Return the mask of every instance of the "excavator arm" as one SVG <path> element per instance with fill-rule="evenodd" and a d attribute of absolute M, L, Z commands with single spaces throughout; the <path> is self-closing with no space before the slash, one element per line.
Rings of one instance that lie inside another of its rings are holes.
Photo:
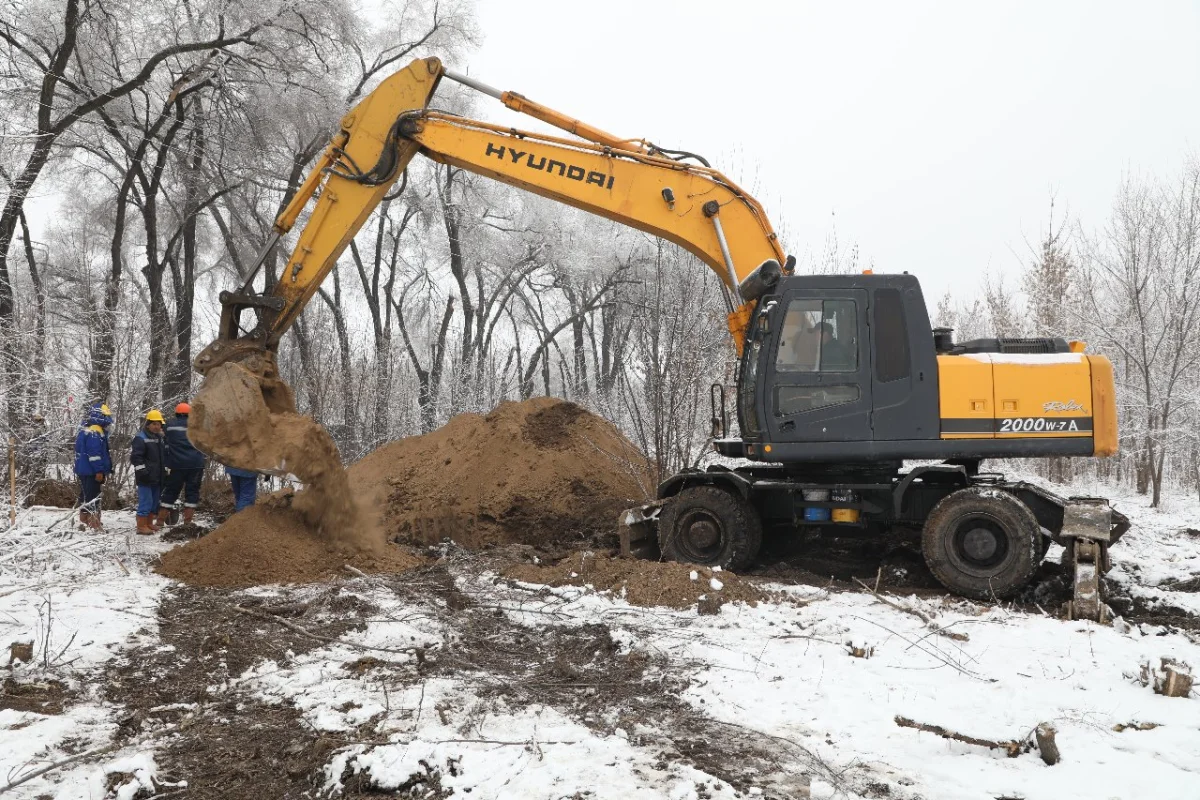
<path fill-rule="evenodd" d="M 267 383 L 279 381 L 273 354 L 279 343 L 352 240 L 416 154 L 477 173 L 667 239 L 687 249 L 716 272 L 724 284 L 730 331 L 739 354 L 754 299 L 795 261 L 786 258 L 761 206 L 729 179 L 707 165 L 685 162 L 686 154 L 664 151 L 643 140 L 624 140 L 510 92 L 501 92 L 444 68 L 438 58 L 416 60 L 387 79 L 342 118 L 340 129 L 274 224 L 274 231 L 246 280 L 236 292 L 221 292 L 222 314 L 218 338 L 197 356 L 194 367 L 203 374 L 222 363 L 236 360 Z M 580 137 L 573 139 L 517 130 L 430 110 L 429 102 L 444 76 L 499 99 L 507 106 Z M 277 282 L 266 293 L 256 293 L 251 286 L 280 237 L 289 232 L 314 196 L 316 203 Z M 255 326 L 244 330 L 240 316 L 248 309 L 255 314 Z"/>

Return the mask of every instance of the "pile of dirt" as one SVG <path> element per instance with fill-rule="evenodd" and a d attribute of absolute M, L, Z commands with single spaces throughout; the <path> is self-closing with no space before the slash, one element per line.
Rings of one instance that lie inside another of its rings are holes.
<path fill-rule="evenodd" d="M 223 462 L 258 471 L 295 474 L 306 487 L 234 515 L 216 530 L 162 556 L 161 573 L 196 586 L 230 586 L 313 581 L 344 572 L 347 564 L 367 572 L 400 572 L 415 566 L 420 560 L 387 541 L 430 545 L 449 537 L 468 549 L 503 543 L 544 544 L 613 534 L 618 511 L 644 499 L 650 488 L 646 458 L 609 423 L 568 402 L 550 398 L 503 404 L 489 415 L 462 414 L 437 431 L 388 444 L 344 471 L 333 439 L 317 423 L 296 413 L 286 388 L 263 382 L 242 366 L 232 363 L 211 370 L 194 402 L 188 433 L 194 443 Z"/>
<path fill-rule="evenodd" d="M 337 575 L 348 576 L 346 564 L 364 572 L 399 573 L 420 565 L 420 559 L 396 546 L 384 546 L 376 553 L 337 543 L 314 531 L 305 514 L 291 505 L 285 496 L 245 509 L 208 534 L 164 553 L 157 572 L 193 586 L 238 588 L 270 583 L 304 583 L 318 581 Z"/>
<path fill-rule="evenodd" d="M 31 488 L 25 502 L 25 506 L 40 506 L 62 508 L 73 508 L 78 501 L 80 493 L 78 483 L 47 478 L 35 482 Z"/>
<path fill-rule="evenodd" d="M 543 545 L 559 541 L 580 541 L 614 533 L 618 512 L 644 500 L 652 488 L 646 459 L 611 423 L 572 403 L 546 397 L 502 404 L 489 414 L 459 414 L 435 432 L 386 444 L 348 469 L 351 484 L 390 539 L 417 544 L 434 544 L 446 537 L 467 548 L 510 543 Z"/>
<path fill-rule="evenodd" d="M 698 605 L 702 613 L 715 613 L 724 602 L 741 601 L 754 604 L 767 598 L 766 594 L 736 574 L 688 564 L 616 558 L 590 552 L 578 552 L 549 567 L 524 564 L 513 566 L 503 572 L 505 577 L 523 582 L 553 586 L 591 586 L 598 591 L 608 591 L 638 606 L 664 606 L 681 609 Z"/>

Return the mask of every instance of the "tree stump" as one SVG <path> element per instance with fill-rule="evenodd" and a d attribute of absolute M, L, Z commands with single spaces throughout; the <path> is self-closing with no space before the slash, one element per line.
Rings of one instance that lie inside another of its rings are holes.
<path fill-rule="evenodd" d="M 1052 766 L 1059 762 L 1060 754 L 1056 742 L 1056 730 L 1050 723 L 1042 723 L 1035 728 L 1035 737 L 1041 759 L 1048 765 Z"/>

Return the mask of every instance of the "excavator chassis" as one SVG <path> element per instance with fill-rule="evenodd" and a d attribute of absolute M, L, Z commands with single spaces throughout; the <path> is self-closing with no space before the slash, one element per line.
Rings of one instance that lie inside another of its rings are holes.
<path fill-rule="evenodd" d="M 1129 527 L 1129 521 L 1101 498 L 1063 497 L 1027 482 L 1007 481 L 998 475 L 972 475 L 960 465 L 947 464 L 917 467 L 905 474 L 893 473 L 888 480 L 881 473 L 872 478 L 859 472 L 837 474 L 835 466 L 830 480 L 822 481 L 814 473 L 788 473 L 781 468 L 749 467 L 732 470 L 722 467 L 680 473 L 662 484 L 657 501 L 622 511 L 617 521 L 621 555 L 632 558 L 662 560 L 658 524 L 674 498 L 691 487 L 715 485 L 741 497 L 766 527 L 777 529 L 811 527 L 835 535 L 848 533 L 848 528 L 859 528 L 858 535 L 882 532 L 893 525 L 925 529 L 929 515 L 942 499 L 963 489 L 975 489 L 981 496 L 1010 495 L 1033 514 L 1044 538 L 1037 563 L 1043 558 L 1050 539 L 1064 547 L 1062 562 L 1071 575 L 1074 596 L 1062 608 L 1065 618 L 1107 622 L 1110 614 L 1103 597 L 1103 577 L 1110 567 L 1108 549 Z M 858 502 L 847 504 L 860 513 L 857 521 L 848 524 L 805 521 L 804 507 L 810 505 L 829 507 L 835 503 L 810 503 L 802 499 L 805 490 L 854 491 Z"/>

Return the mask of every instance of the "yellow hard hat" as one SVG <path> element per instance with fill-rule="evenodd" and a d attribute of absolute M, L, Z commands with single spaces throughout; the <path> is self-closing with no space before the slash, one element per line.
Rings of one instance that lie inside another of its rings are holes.
<path fill-rule="evenodd" d="M 165 422 L 163 415 L 157 410 L 151 410 L 146 415 L 146 422 Z"/>
<path fill-rule="evenodd" d="M 111 412 L 107 404 L 100 404 L 100 412 L 106 416 L 111 416 Z"/>

